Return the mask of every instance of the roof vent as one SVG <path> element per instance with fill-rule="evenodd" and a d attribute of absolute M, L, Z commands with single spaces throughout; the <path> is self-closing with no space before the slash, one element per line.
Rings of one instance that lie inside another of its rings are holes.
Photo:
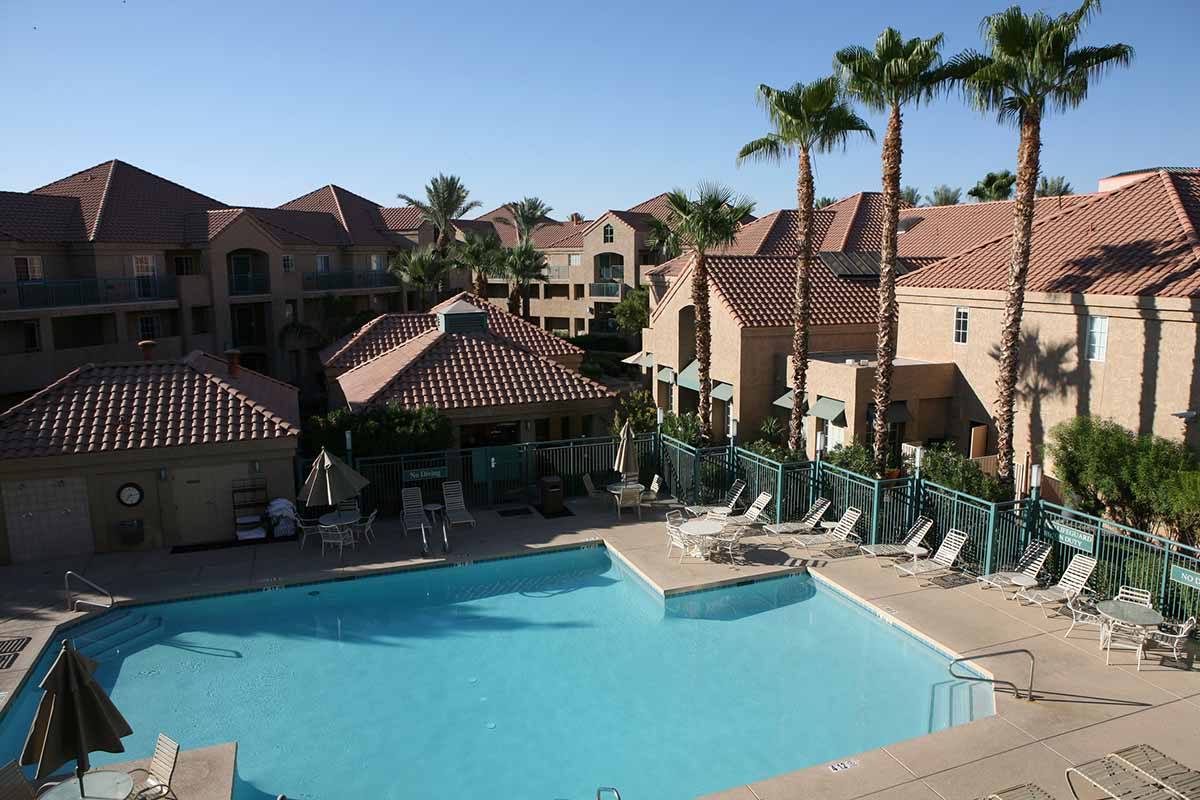
<path fill-rule="evenodd" d="M 463 300 L 458 300 L 437 312 L 439 330 L 445 333 L 456 333 L 479 332 L 488 331 L 487 311 Z"/>

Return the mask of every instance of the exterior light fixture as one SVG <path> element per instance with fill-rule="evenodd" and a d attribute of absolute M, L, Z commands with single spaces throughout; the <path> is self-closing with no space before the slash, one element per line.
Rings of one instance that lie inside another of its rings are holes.
<path fill-rule="evenodd" d="M 1036 489 L 1040 488 L 1042 476 L 1042 466 L 1039 464 L 1032 464 L 1030 471 L 1030 484 L 1031 488 Z"/>

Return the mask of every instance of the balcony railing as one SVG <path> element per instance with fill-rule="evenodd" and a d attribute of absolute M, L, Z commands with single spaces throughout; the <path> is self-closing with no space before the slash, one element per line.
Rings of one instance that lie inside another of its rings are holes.
<path fill-rule="evenodd" d="M 569 266 L 559 265 L 552 265 L 547 268 L 547 275 L 549 280 L 569 280 L 570 276 L 570 270 Z"/>
<path fill-rule="evenodd" d="M 589 284 L 589 296 L 594 298 L 619 299 L 622 292 L 622 284 L 614 282 L 598 282 Z"/>
<path fill-rule="evenodd" d="M 270 289 L 269 273 L 264 272 L 230 274 L 229 279 L 229 295 L 243 295 L 268 293 Z"/>
<path fill-rule="evenodd" d="M 136 277 L 105 277 L 73 279 L 20 281 L 0 284 L 0 308 L 41 308 L 156 301 L 176 298 L 176 287 L 173 275 Z"/>
<path fill-rule="evenodd" d="M 363 270 L 339 270 L 328 272 L 306 272 L 303 277 L 303 290 L 308 291 L 320 291 L 350 289 L 363 289 L 391 287 L 401 285 L 395 275 L 389 271 Z"/>

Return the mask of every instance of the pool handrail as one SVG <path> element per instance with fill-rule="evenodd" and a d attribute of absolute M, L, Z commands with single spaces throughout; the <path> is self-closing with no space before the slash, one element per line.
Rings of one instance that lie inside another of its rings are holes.
<path fill-rule="evenodd" d="M 1029 683 L 1025 700 L 1029 702 L 1034 702 L 1033 687 L 1034 683 L 1035 657 L 1030 650 L 1023 648 L 1013 649 L 957 658 L 949 663 L 948 670 L 951 677 L 961 680 L 966 680 L 1006 685 L 1011 687 L 1016 699 L 1021 699 L 1021 694 L 1018 686 L 1011 681 L 1003 679 L 959 674 L 954 671 L 954 666 L 959 663 L 990 657 L 1015 654 L 1026 654 L 1030 659 Z"/>
<path fill-rule="evenodd" d="M 77 611 L 80 604 L 90 605 L 99 608 L 111 608 L 116 603 L 112 593 L 78 573 L 68 569 L 64 575 L 64 588 L 66 596 L 66 607 L 68 611 Z M 73 602 L 74 594 L 71 589 L 70 581 L 72 577 L 98 592 L 104 594 L 108 599 L 107 605 L 85 599 L 78 599 Z"/>

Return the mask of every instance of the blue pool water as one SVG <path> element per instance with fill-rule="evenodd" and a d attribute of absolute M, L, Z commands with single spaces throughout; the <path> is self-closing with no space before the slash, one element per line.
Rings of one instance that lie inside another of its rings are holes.
<path fill-rule="evenodd" d="M 166 731 L 187 749 L 232 741 L 239 742 L 237 798 L 446 798 L 495 797 L 591 800 L 598 785 L 616 785 L 627 800 L 681 800 L 870 749 L 993 713 L 991 692 L 948 678 L 947 657 L 805 575 L 670 598 L 665 602 L 601 547 L 471 565 L 135 608 L 71 632 L 102 661 L 97 675 L 135 730 L 122 755 L 96 754 L 96 765 L 150 753 L 157 731 Z M 41 691 L 28 684 L 0 724 L 0 763 L 17 754 Z M 40 679 L 54 653 L 46 654 L 34 678 Z"/>

